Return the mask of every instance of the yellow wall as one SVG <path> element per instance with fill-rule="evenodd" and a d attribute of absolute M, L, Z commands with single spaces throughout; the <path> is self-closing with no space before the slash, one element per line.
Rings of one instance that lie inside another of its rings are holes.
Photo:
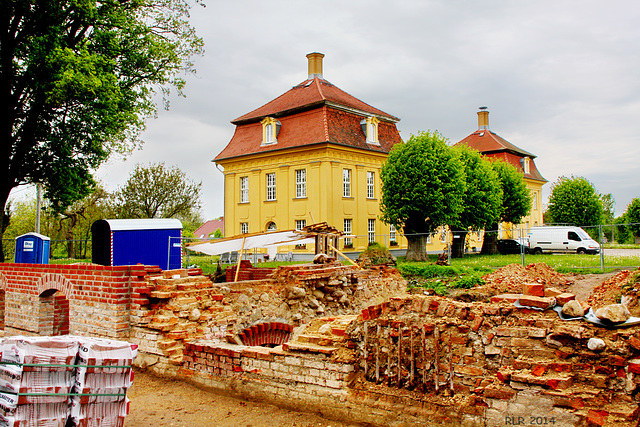
<path fill-rule="evenodd" d="M 240 234 L 240 223 L 249 223 L 249 233 L 264 231 L 269 222 L 274 222 L 279 230 L 294 229 L 297 220 L 306 220 L 306 225 L 324 221 L 342 231 L 344 218 L 352 218 L 352 235 L 364 236 L 353 240 L 355 250 L 364 250 L 368 244 L 367 231 L 368 219 L 375 219 L 376 241 L 387 246 L 388 240 L 389 226 L 379 220 L 380 212 L 379 205 L 381 193 L 380 172 L 383 163 L 386 159 L 386 154 L 327 144 L 323 144 L 313 147 L 304 147 L 265 153 L 259 153 L 235 159 L 229 159 L 218 162 L 224 169 L 225 179 L 225 231 L 227 236 Z M 296 171 L 306 168 L 307 193 L 305 198 L 296 198 Z M 266 177 L 268 173 L 276 173 L 276 201 L 267 201 Z M 249 177 L 249 203 L 240 203 L 240 179 L 243 175 Z M 351 197 L 343 197 L 343 169 L 351 169 Z M 374 198 L 367 198 L 366 176 L 368 171 L 375 172 Z"/>
<path fill-rule="evenodd" d="M 525 178 L 525 183 L 527 188 L 532 196 L 532 206 L 530 214 L 522 219 L 521 223 L 516 228 L 510 223 L 501 223 L 501 232 L 499 233 L 499 237 L 504 238 L 512 238 L 525 237 L 530 227 L 539 226 L 543 225 L 542 187 L 544 182 Z M 515 231 L 514 228 L 521 231 Z"/>
<path fill-rule="evenodd" d="M 375 219 L 376 242 L 393 249 L 406 249 L 406 241 L 400 231 L 396 231 L 398 246 L 389 246 L 390 226 L 380 221 L 380 210 L 381 188 L 380 173 L 386 154 L 327 144 L 323 144 L 312 147 L 303 147 L 279 151 L 255 154 L 234 159 L 223 160 L 218 163 L 224 168 L 225 180 L 225 235 L 230 236 L 241 234 L 240 223 L 249 223 L 248 233 L 265 231 L 269 222 L 274 222 L 279 230 L 294 229 L 298 220 L 305 220 L 307 225 L 324 221 L 338 229 L 343 230 L 343 219 L 352 218 L 353 247 L 345 250 L 362 251 L 368 246 L 368 219 Z M 299 169 L 306 169 L 307 198 L 296 198 L 296 177 L 294 172 Z M 427 243 L 427 252 L 441 252 L 446 250 L 447 242 L 441 239 L 440 228 L 431 238 L 431 243 Z M 267 201 L 266 177 L 268 173 L 276 173 L 276 201 Z M 343 169 L 350 169 L 352 176 L 352 196 L 348 198 L 343 197 Z M 240 179 L 243 175 L 249 177 L 249 203 L 240 203 Z M 366 176 L 369 170 L 375 173 L 375 183 L 374 198 L 367 198 Z M 482 246 L 482 234 L 479 239 L 476 233 L 468 234 L 468 245 L 470 252 L 474 246 L 478 253 Z M 314 250 L 311 244 L 305 249 L 296 250 L 292 247 L 281 247 L 279 251 L 290 251 L 309 252 Z M 540 220 L 541 225 L 541 203 L 539 194 Z M 341 239 L 340 250 L 345 249 Z M 449 243 L 452 236 L 448 235 Z"/>

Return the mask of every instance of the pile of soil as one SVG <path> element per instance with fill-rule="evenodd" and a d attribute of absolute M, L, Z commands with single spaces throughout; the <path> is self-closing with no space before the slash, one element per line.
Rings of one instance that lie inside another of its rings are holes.
<path fill-rule="evenodd" d="M 633 316 L 640 316 L 640 304 L 638 304 L 638 296 L 640 293 L 640 268 L 632 271 L 626 270 L 622 270 L 595 287 L 588 299 L 589 304 L 597 308 L 610 304 L 614 304 L 622 302 L 626 304 Z"/>
<path fill-rule="evenodd" d="M 562 290 L 573 283 L 573 277 L 558 273 L 545 263 L 534 263 L 523 267 L 519 264 L 510 264 L 484 276 L 486 284 L 480 287 L 490 294 L 515 293 L 521 293 L 524 284 L 534 282 L 543 284 L 547 287 L 553 287 Z"/>

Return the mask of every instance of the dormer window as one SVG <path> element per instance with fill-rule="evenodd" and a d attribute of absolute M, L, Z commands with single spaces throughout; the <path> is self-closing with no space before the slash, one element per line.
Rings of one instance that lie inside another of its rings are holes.
<path fill-rule="evenodd" d="M 524 157 L 522 160 L 522 164 L 524 173 L 526 174 L 530 174 L 530 163 L 531 159 L 528 157 Z"/>
<path fill-rule="evenodd" d="M 379 144 L 378 135 L 378 128 L 379 120 L 375 117 L 368 117 L 362 120 L 361 123 L 362 130 L 366 137 L 366 142 L 372 144 Z"/>
<path fill-rule="evenodd" d="M 273 144 L 277 143 L 277 136 L 279 132 L 281 125 L 279 121 L 274 118 L 270 117 L 265 117 L 261 122 L 263 128 L 263 132 L 262 145 L 266 145 Z"/>

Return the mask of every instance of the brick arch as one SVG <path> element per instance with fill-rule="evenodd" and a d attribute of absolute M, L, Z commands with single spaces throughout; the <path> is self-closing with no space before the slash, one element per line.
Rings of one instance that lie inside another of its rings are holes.
<path fill-rule="evenodd" d="M 244 345 L 255 346 L 281 345 L 287 342 L 293 329 L 291 325 L 281 322 L 260 321 L 246 328 L 241 332 L 238 335 Z"/>
<path fill-rule="evenodd" d="M 73 285 L 67 278 L 60 274 L 52 273 L 47 273 L 39 278 L 36 284 L 36 289 L 39 296 L 44 292 L 51 289 L 55 289 L 60 291 L 64 294 L 67 299 L 71 298 L 73 287 Z"/>

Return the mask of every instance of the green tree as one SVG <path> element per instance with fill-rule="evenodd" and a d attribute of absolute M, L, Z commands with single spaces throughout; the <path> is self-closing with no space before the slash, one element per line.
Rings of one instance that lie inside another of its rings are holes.
<path fill-rule="evenodd" d="M 427 237 L 441 225 L 454 223 L 462 210 L 464 193 L 466 188 L 463 167 L 458 157 L 446 143 L 446 139 L 437 132 L 422 132 L 417 135 L 413 135 L 404 143 L 395 145 L 381 170 L 382 192 L 381 209 L 383 221 L 403 230 L 408 242 L 407 260 L 428 260 L 426 250 Z"/>
<path fill-rule="evenodd" d="M 596 226 L 602 224 L 603 214 L 603 207 L 601 199 L 595 188 L 589 181 L 582 177 L 572 177 L 571 178 L 561 177 L 552 185 L 551 192 L 549 199 L 548 210 L 554 223 L 560 223 L 573 224 L 577 226 Z"/>
<path fill-rule="evenodd" d="M 600 200 L 603 208 L 602 225 L 609 225 L 614 224 L 615 218 L 615 200 L 612 194 L 608 193 L 609 194 L 600 194 Z M 608 227 L 603 227 L 603 233 L 607 240 L 612 242 L 614 239 L 614 229 L 613 225 Z"/>
<path fill-rule="evenodd" d="M 201 223 L 199 212 L 201 205 L 201 183 L 196 183 L 187 178 L 186 174 L 177 167 L 166 167 L 163 162 L 145 167 L 138 164 L 130 175 L 124 186 L 115 193 L 114 197 L 115 211 L 119 218 L 178 218 L 195 223 Z"/>
<path fill-rule="evenodd" d="M 75 202 L 69 206 L 61 213 L 50 211 L 50 216 L 55 219 L 55 233 L 64 245 L 67 257 L 77 259 L 82 258 L 86 258 L 91 255 L 88 252 L 90 246 L 86 243 L 90 240 L 91 226 L 97 220 L 109 217 L 110 210 L 109 203 L 111 195 L 99 184 L 89 194 L 82 199 Z"/>
<path fill-rule="evenodd" d="M 628 228 L 635 237 L 640 237 L 640 198 L 634 198 L 627 208 L 625 215 L 628 224 L 629 224 Z"/>
<path fill-rule="evenodd" d="M 500 210 L 499 221 L 514 224 L 519 224 L 523 218 L 530 213 L 532 201 L 531 195 L 525 184 L 522 173 L 517 170 L 513 165 L 503 161 L 493 161 L 492 166 L 499 178 L 502 190 L 502 203 Z M 497 240 L 498 220 L 497 222 L 488 225 L 483 243 L 482 254 L 493 254 L 497 253 Z"/>
<path fill-rule="evenodd" d="M 454 149 L 458 154 L 464 168 L 466 184 L 466 191 L 463 198 L 463 208 L 455 222 L 450 224 L 453 234 L 452 257 L 456 258 L 464 256 L 464 248 L 467 234 L 470 229 L 484 229 L 487 225 L 496 223 L 499 219 L 502 206 L 503 190 L 497 173 L 492 167 L 489 161 L 482 157 L 480 153 L 465 146 L 461 146 Z"/>
<path fill-rule="evenodd" d="M 625 243 L 633 243 L 633 234 L 627 225 L 628 221 L 626 213 L 614 219 L 614 223 L 616 224 L 615 230 L 616 228 L 615 241 L 618 243 L 624 244 Z"/>
<path fill-rule="evenodd" d="M 144 129 L 144 120 L 155 113 L 154 95 L 159 90 L 166 94 L 171 87 L 181 92 L 185 80 L 175 77 L 183 70 L 192 70 L 191 55 L 202 53 L 202 42 L 188 23 L 189 0 L 86 1 L 82 0 L 20 0 L 3 2 L 0 11 L 0 137 L 2 151 L 0 158 L 0 205 L 4 211 L 11 190 L 17 186 L 29 183 L 43 183 L 45 197 L 54 211 L 60 212 L 89 193 L 94 184 L 91 172 L 115 152 L 127 153 L 140 144 L 139 134 Z M 7 217 L 3 216 L 2 231 Z"/>

